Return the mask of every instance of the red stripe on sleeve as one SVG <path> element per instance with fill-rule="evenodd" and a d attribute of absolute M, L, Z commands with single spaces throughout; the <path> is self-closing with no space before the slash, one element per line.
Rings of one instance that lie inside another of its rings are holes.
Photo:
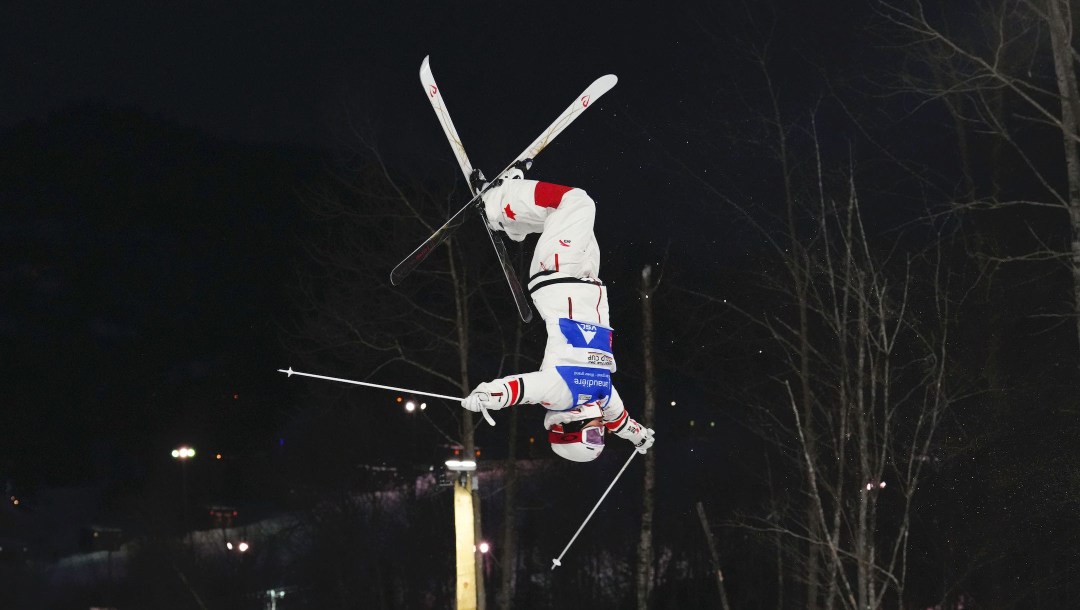
<path fill-rule="evenodd" d="M 614 421 L 610 422 L 606 422 L 604 425 L 608 430 L 615 431 L 623 424 L 628 417 L 628 412 L 624 410 L 623 414 Z"/>
<path fill-rule="evenodd" d="M 511 398 L 507 405 L 516 405 L 520 398 L 520 391 L 519 380 L 515 379 L 509 382 L 508 384 L 511 394 Z"/>
<path fill-rule="evenodd" d="M 558 208 L 564 194 L 574 188 L 545 182 L 537 182 L 534 191 L 534 204 L 540 207 L 551 208 Z"/>

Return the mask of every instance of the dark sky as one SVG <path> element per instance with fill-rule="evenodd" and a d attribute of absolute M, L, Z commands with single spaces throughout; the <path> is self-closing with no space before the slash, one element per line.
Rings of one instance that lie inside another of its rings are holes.
<path fill-rule="evenodd" d="M 434 72 L 474 165 L 494 171 L 519 152 L 592 80 L 605 73 L 617 73 L 620 82 L 588 116 L 568 130 L 537 164 L 544 178 L 585 186 L 601 200 L 633 212 L 602 217 L 600 239 L 616 255 L 631 241 L 679 239 L 672 201 L 685 194 L 666 160 L 673 155 L 691 163 L 712 161 L 706 133 L 699 129 L 736 108 L 731 71 L 745 61 L 729 21 L 739 8 L 716 9 L 709 3 L 682 3 L 660 10 L 651 2 L 351 2 L 326 6 L 297 2 L 45 2 L 9 2 L 0 21 L 0 132 L 9 151 L 6 162 L 13 214 L 3 236 L 9 297 L 1 314 L 6 375 L 19 378 L 5 400 L 7 450 L 2 466 L 33 478 L 62 472 L 87 451 L 148 442 L 140 435 L 213 429 L 219 438 L 259 425 L 277 387 L 264 383 L 264 371 L 286 364 L 273 359 L 275 325 L 286 306 L 279 291 L 288 255 L 276 246 L 295 216 L 295 192 L 313 172 L 313 155 L 354 142 L 353 125 L 373 132 L 389 163 L 400 170 L 456 177 L 452 157 L 419 84 L 418 67 L 429 54 Z M 780 70 L 793 48 L 815 48 L 838 67 L 857 59 L 847 54 L 849 13 L 827 16 L 788 2 L 777 31 Z M 133 167 L 156 168 L 131 184 L 156 184 L 152 202 L 129 190 L 121 197 L 97 175 L 114 177 Z M 107 137 L 139 139 L 134 158 L 115 155 Z M 22 197 L 23 179 L 36 182 L 41 200 Z M 178 159 L 167 152 L 177 141 L 190 143 Z M 250 176 L 279 176 L 252 188 Z M 787 73 L 795 85 L 804 66 Z M 170 135 L 155 142 L 154 129 Z M 192 405 L 192 416 L 175 413 Z"/>
<path fill-rule="evenodd" d="M 577 0 L 573 2 L 486 0 L 221 1 L 14 0 L 0 5 L 0 486 L 13 482 L 16 491 L 110 479 L 122 492 L 145 493 L 177 473 L 167 450 L 184 441 L 245 457 L 269 478 L 280 478 L 265 456 L 275 451 L 300 384 L 274 371 L 294 363 L 280 337 L 297 309 L 287 290 L 299 258 L 296 233 L 306 220 L 299 195 L 357 143 L 357 131 L 372 135 L 386 163 L 399 175 L 449 181 L 461 178 L 419 81 L 418 68 L 426 55 L 473 164 L 491 173 L 503 167 L 597 77 L 614 72 L 620 83 L 538 158 L 531 177 L 584 187 L 598 202 L 597 230 L 616 328 L 638 314 L 631 292 L 642 265 L 673 253 L 666 286 L 741 294 L 776 302 L 749 284 L 767 275 L 768 223 L 781 223 L 782 180 L 763 127 L 764 82 L 750 52 L 767 42 L 769 70 L 795 147 L 786 154 L 798 176 L 812 175 L 817 143 L 826 157 L 826 180 L 846 181 L 850 158 L 865 224 L 901 241 L 892 263 L 927 239 L 912 218 L 961 191 L 960 157 L 943 105 L 884 87 L 903 67 L 872 26 L 874 2 Z M 925 540 L 914 543 L 962 560 L 954 566 L 995 565 L 994 586 L 1031 574 L 1032 590 L 1043 591 L 1051 565 L 1069 577 L 1068 562 L 983 561 L 1003 555 L 994 532 L 1016 531 L 1020 546 L 1054 548 L 1073 558 L 1075 460 L 1065 448 L 1075 446 L 1075 342 L 1061 322 L 1069 306 L 1066 271 L 1013 266 L 963 295 L 949 349 L 968 388 L 940 450 L 960 456 L 920 519 L 948 515 L 974 543 Z M 752 501 L 763 453 L 742 450 L 763 440 L 736 421 L 752 409 L 738 398 L 757 394 L 780 359 L 751 345 L 749 326 L 714 324 L 713 316 L 736 315 L 707 304 L 679 331 L 694 338 L 669 350 L 661 393 L 673 388 L 671 367 L 685 365 L 697 379 L 669 397 L 709 415 L 693 429 L 658 419 L 658 449 L 672 460 L 666 484 L 684 494 L 705 488 L 731 506 Z M 971 271 L 964 247 L 1022 252 L 1046 234 L 1067 240 L 1057 219 L 1017 214 L 933 226 L 971 241 L 952 244 L 958 278 Z M 982 135 L 971 135 L 980 188 L 1027 200 L 1045 190 Z M 369 439 L 349 436 L 351 429 L 312 417 L 312 437 L 324 433 L 343 461 Z M 956 32 L 981 23 L 982 14 L 961 1 L 945 4 Z M 1052 133 L 1054 145 L 1031 157 L 1058 173 L 1061 137 Z M 259 480 L 217 481 L 217 486 L 258 495 Z M 370 434 L 395 443 L 404 427 L 377 423 Z M 633 378 L 634 361 L 620 359 L 620 378 Z M 732 200 L 752 209 L 752 222 L 734 212 Z M 1052 76 L 1045 56 L 1027 68 Z M 813 107 L 816 140 L 802 131 Z M 1022 539 L 1040 521 L 1043 538 Z M 506 425 L 479 432 L 502 439 Z M 1044 132 L 1023 130 L 1040 143 Z"/>
<path fill-rule="evenodd" d="M 727 79 L 731 48 L 740 45 L 731 35 L 730 13 L 738 7 L 715 8 L 707 2 L 680 3 L 660 11 L 648 3 L 605 1 L 584 3 L 428 2 L 341 2 L 327 8 L 301 3 L 69 3 L 51 1 L 16 3 L 0 26 L 5 61 L 0 68 L 0 129 L 85 100 L 132 108 L 227 139 L 326 146 L 354 145 L 353 125 L 371 130 L 392 165 L 446 168 L 446 143 L 419 88 L 417 73 L 422 58 L 427 55 L 474 165 L 495 172 L 535 137 L 590 81 L 605 73 L 616 73 L 621 80 L 589 122 L 562 135 L 557 143 L 574 151 L 545 156 L 545 170 L 565 182 L 585 185 L 607 175 L 636 172 L 667 149 L 653 148 L 674 125 L 674 139 L 663 143 L 685 154 L 687 142 L 677 139 L 711 114 L 728 112 L 729 99 L 716 86 Z M 813 35 L 838 43 L 844 20 L 810 11 L 804 16 L 792 13 L 787 22 L 821 21 Z M 627 198 L 619 181 L 608 181 L 608 198 Z M 664 187 L 671 177 L 654 173 L 649 184 Z M 628 193 L 641 193 L 641 184 L 626 186 Z"/>
<path fill-rule="evenodd" d="M 716 144 L 702 128 L 747 110 L 733 86 L 759 88 L 758 78 L 732 78 L 746 69 L 748 48 L 771 34 L 744 29 L 746 8 L 736 3 L 682 2 L 660 9 L 646 2 L 355 2 L 316 7 L 307 3 L 73 3 L 48 1 L 15 3 L 6 13 L 0 31 L 4 60 L 0 66 L 0 130 L 71 104 L 89 101 L 133 108 L 231 140 L 329 146 L 354 145 L 353 124 L 372 131 L 391 165 L 445 168 L 446 144 L 419 89 L 417 73 L 421 58 L 430 54 L 434 73 L 475 166 L 494 171 L 519 152 L 594 78 L 610 72 L 621 79 L 587 123 L 565 133 L 556 144 L 573 150 L 544 156 L 545 170 L 566 182 L 585 185 L 606 177 L 607 198 L 623 199 L 663 197 L 673 177 L 654 171 L 645 184 L 641 170 L 666 154 L 708 164 Z M 788 101 L 796 102 L 803 79 L 813 79 L 814 61 L 837 73 L 867 58 L 867 47 L 854 45 L 864 10 L 833 11 L 780 0 L 773 25 L 767 3 L 751 3 L 758 21 L 772 30 L 772 68 L 784 83 Z"/>
<path fill-rule="evenodd" d="M 486 105 L 484 113 L 495 125 L 522 118 L 533 100 L 543 110 L 606 71 L 621 74 L 628 97 L 667 88 L 694 72 L 695 53 L 689 41 L 702 38 L 696 28 L 701 11 L 675 8 L 659 11 L 624 2 L 564 3 L 447 2 L 357 2 L 319 8 L 303 3 L 76 3 L 20 2 L 6 12 L 3 39 L 7 90 L 0 107 L 0 127 L 75 101 L 93 99 L 133 106 L 224 135 L 249 140 L 324 142 L 334 139 L 342 112 L 359 113 L 382 126 L 388 137 L 411 136 L 422 115 L 425 100 L 417 94 L 416 71 L 423 56 L 431 54 L 437 77 L 455 85 L 463 130 L 484 129 L 485 123 L 465 113 L 465 101 Z M 669 87 L 667 93 L 674 102 L 685 93 Z"/>

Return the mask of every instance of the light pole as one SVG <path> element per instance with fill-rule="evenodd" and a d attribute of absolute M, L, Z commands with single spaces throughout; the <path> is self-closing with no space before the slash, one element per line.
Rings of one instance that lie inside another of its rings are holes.
<path fill-rule="evenodd" d="M 455 460 L 445 461 L 446 468 L 455 474 L 453 500 L 455 520 L 455 549 L 457 578 L 456 595 L 456 610 L 475 610 L 477 606 L 476 542 L 475 535 L 472 490 L 473 473 L 476 469 L 476 462 L 472 460 Z"/>
<path fill-rule="evenodd" d="M 185 535 L 190 543 L 190 533 L 188 503 L 186 464 L 188 460 L 194 458 L 196 453 L 194 448 L 186 446 L 182 446 L 172 450 L 171 456 L 180 462 L 182 474 L 182 499 L 183 521 Z"/>

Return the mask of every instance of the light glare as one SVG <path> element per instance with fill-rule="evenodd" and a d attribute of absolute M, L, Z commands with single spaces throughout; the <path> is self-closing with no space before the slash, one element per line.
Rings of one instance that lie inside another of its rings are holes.
<path fill-rule="evenodd" d="M 447 468 L 453 471 L 471 471 L 476 469 L 476 462 L 473 460 L 447 460 L 445 464 Z"/>

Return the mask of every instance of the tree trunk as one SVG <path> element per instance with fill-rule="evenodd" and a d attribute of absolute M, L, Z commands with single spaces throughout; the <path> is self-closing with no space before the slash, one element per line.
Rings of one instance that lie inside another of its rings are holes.
<path fill-rule="evenodd" d="M 703 529 L 707 545 L 710 552 L 710 556 L 717 581 L 719 593 L 723 610 L 731 610 L 726 595 L 726 594 L 719 556 L 716 545 L 702 502 L 698 500 L 696 507 L 700 522 Z"/>
<path fill-rule="evenodd" d="M 516 575 L 516 517 L 517 459 L 518 409 L 510 409 L 508 451 L 504 472 L 505 478 L 502 539 L 500 552 L 500 586 L 497 600 L 498 610 L 511 610 L 513 605 Z M 511 370 L 521 370 L 520 362 L 521 344 L 523 332 L 522 322 L 518 322 L 515 338 L 515 347 Z"/>
<path fill-rule="evenodd" d="M 637 585 L 637 610 L 647 610 L 652 586 L 653 572 L 652 528 L 654 508 L 655 466 L 655 452 L 649 452 L 644 455 L 645 469 L 643 488 L 642 517 L 638 550 Z M 641 424 L 652 429 L 655 425 L 656 386 L 653 347 L 653 312 L 651 296 L 655 290 L 651 277 L 652 266 L 646 266 L 642 272 L 641 299 L 642 297 L 644 374 L 644 405 Z"/>
<path fill-rule="evenodd" d="M 798 224 L 796 218 L 797 204 L 792 183 L 792 172 L 788 159 L 788 143 L 779 102 L 779 94 L 775 90 L 763 57 L 761 67 L 768 88 L 777 140 L 777 156 L 784 190 L 786 219 L 791 255 L 787 262 L 793 284 L 798 312 L 799 369 L 797 373 L 800 383 L 803 422 L 808 431 L 805 449 L 814 461 L 817 454 L 812 392 L 810 384 L 810 350 L 808 332 L 808 276 L 806 255 L 799 238 Z M 805 508 L 805 520 L 808 526 L 806 571 L 805 575 L 806 589 L 805 609 L 816 610 L 818 606 L 820 578 L 819 545 L 822 534 L 815 505 L 811 501 Z"/>
<path fill-rule="evenodd" d="M 470 473 L 471 492 L 473 499 L 473 507 L 475 542 L 477 547 L 483 538 L 481 527 L 481 499 L 477 483 L 478 483 L 477 473 Z M 477 610 L 486 610 L 486 597 L 484 567 L 484 554 L 475 551 L 474 556 L 476 575 L 476 580 Z"/>
<path fill-rule="evenodd" d="M 1071 226 L 1070 257 L 1073 286 L 1075 324 L 1078 342 L 1080 347 L 1080 155 L 1077 148 L 1077 121 L 1080 114 L 1080 99 L 1074 67 L 1071 44 L 1072 24 L 1069 0 L 1047 0 L 1048 26 L 1059 94 L 1061 99 L 1061 125 L 1068 184 L 1068 208 Z"/>

